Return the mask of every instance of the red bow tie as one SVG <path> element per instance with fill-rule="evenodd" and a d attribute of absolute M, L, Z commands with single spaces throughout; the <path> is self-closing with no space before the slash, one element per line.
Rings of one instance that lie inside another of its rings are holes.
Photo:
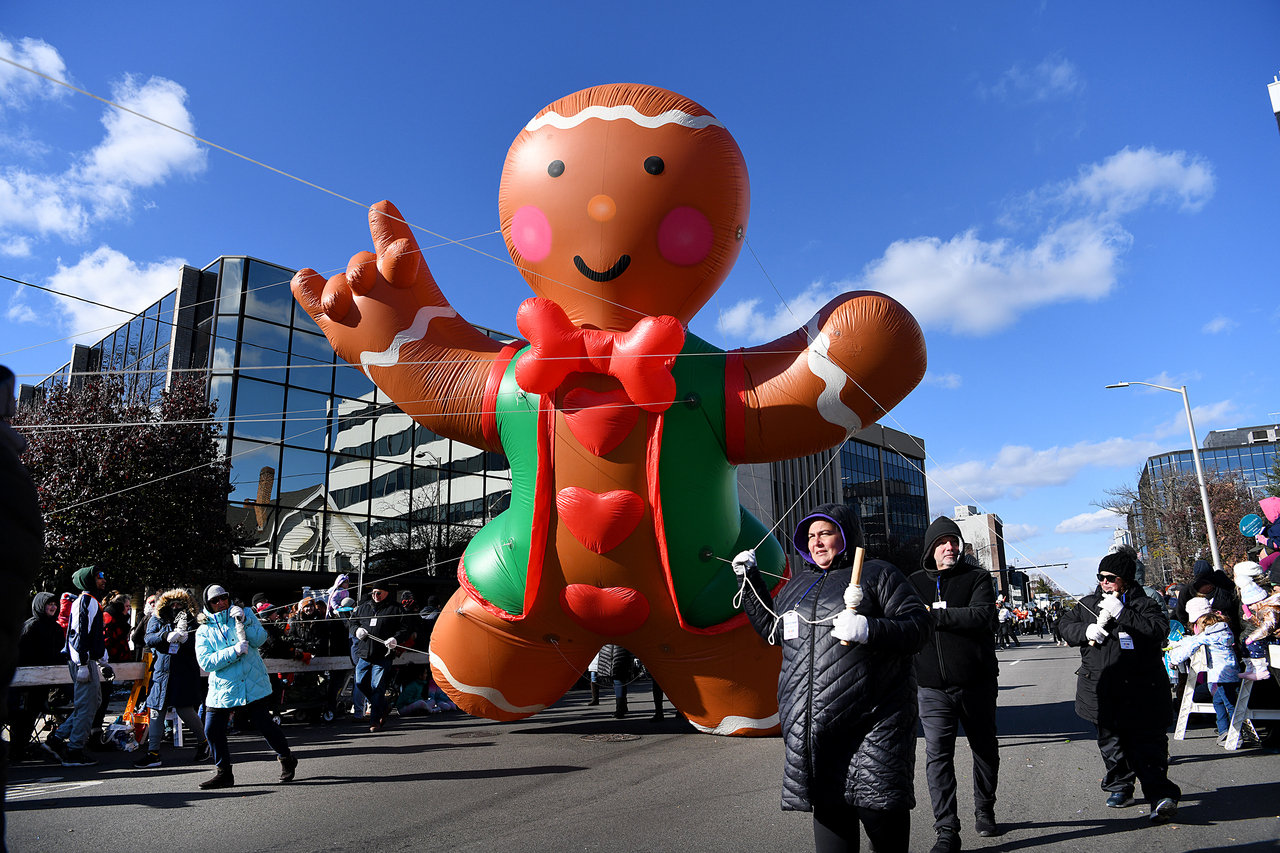
<path fill-rule="evenodd" d="M 516 383 L 525 391 L 541 394 L 555 391 L 571 372 L 604 373 L 619 380 L 629 398 L 641 408 L 653 412 L 662 412 L 674 402 L 676 383 L 670 371 L 684 343 L 684 330 L 679 320 L 671 316 L 644 317 L 628 332 L 581 329 L 574 326 L 559 305 L 547 298 L 536 297 L 524 300 L 517 312 L 517 326 L 532 346 L 531 352 L 516 364 Z"/>

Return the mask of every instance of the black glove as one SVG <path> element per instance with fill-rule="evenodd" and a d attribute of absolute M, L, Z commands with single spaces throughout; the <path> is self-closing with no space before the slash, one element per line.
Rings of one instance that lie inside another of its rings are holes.
<path fill-rule="evenodd" d="M 115 677 L 114 669 L 108 664 L 101 664 L 100 667 L 103 680 L 109 681 L 113 681 Z"/>

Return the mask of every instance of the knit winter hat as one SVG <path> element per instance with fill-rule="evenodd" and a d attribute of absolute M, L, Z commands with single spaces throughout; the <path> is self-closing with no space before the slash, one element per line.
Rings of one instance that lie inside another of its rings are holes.
<path fill-rule="evenodd" d="M 1116 575 L 1127 583 L 1131 583 L 1134 579 L 1136 572 L 1136 564 L 1131 555 L 1122 551 L 1104 556 L 1099 564 L 1098 573 L 1108 573 Z"/>
<path fill-rule="evenodd" d="M 221 585 L 215 584 L 211 584 L 206 589 L 204 593 L 204 602 L 206 605 L 210 603 L 212 599 L 227 594 L 226 590 Z"/>
<path fill-rule="evenodd" d="M 72 577 L 73 584 L 79 591 L 89 591 L 93 584 L 93 579 L 96 572 L 94 565 L 81 568 L 74 573 Z"/>
<path fill-rule="evenodd" d="M 251 602 L 251 606 L 256 610 L 260 604 L 268 601 L 268 597 L 266 593 L 262 592 L 259 592 L 252 597 Z"/>
<path fill-rule="evenodd" d="M 1186 605 L 1189 622 L 1193 624 L 1211 611 L 1211 605 L 1207 598 L 1196 597 L 1189 600 Z"/>
<path fill-rule="evenodd" d="M 1262 586 L 1255 582 L 1252 582 L 1240 587 L 1241 602 L 1245 605 L 1252 606 L 1261 602 L 1268 597 L 1268 593 Z"/>

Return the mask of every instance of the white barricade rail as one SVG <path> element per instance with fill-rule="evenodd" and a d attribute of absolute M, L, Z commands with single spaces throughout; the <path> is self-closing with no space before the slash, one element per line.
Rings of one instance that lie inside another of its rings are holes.
<path fill-rule="evenodd" d="M 354 670 L 353 664 L 348 656 L 313 657 L 308 664 L 298 660 L 263 658 L 268 673 L 291 673 Z M 68 665 L 17 668 L 11 686 L 17 688 L 45 685 L 72 684 L 73 680 Z M 140 662 L 111 663 L 117 683 L 135 681 L 145 676 L 148 664 Z M 402 665 L 408 663 L 425 662 L 425 656 L 418 654 L 412 654 L 393 661 L 393 665 Z"/>

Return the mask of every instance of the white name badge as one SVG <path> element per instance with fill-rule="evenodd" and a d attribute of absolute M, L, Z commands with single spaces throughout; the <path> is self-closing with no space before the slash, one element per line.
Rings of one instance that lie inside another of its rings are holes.
<path fill-rule="evenodd" d="M 1121 630 L 1118 635 L 1122 649 L 1129 650 L 1133 650 L 1135 647 L 1132 636 Z"/>
<path fill-rule="evenodd" d="M 788 640 L 797 639 L 799 636 L 799 617 L 797 612 L 793 611 L 788 611 L 782 615 L 783 627 L 783 639 Z"/>
<path fill-rule="evenodd" d="M 936 601 L 932 603 L 932 608 L 936 610 L 947 609 L 947 601 Z"/>
<path fill-rule="evenodd" d="M 369 620 L 369 627 L 373 627 L 377 625 L 378 618 L 374 617 Z"/>

